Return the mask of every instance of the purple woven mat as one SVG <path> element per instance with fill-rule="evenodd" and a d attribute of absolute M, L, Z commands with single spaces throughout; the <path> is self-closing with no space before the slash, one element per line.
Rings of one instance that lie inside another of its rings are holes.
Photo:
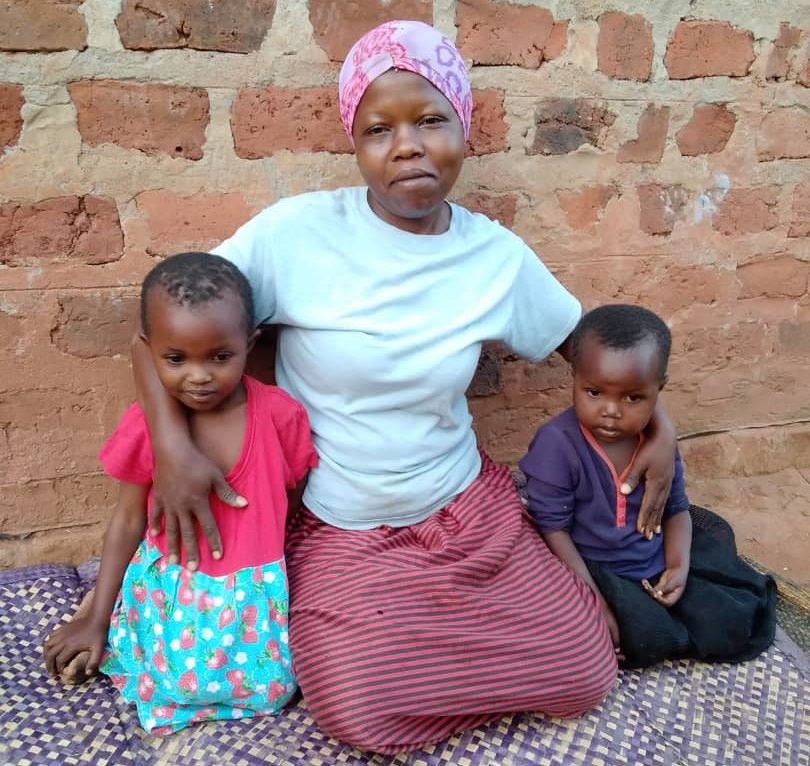
<path fill-rule="evenodd" d="M 364 754 L 324 736 L 314 724 L 301 700 L 278 717 L 203 724 L 166 738 L 151 738 L 138 726 L 134 711 L 121 702 L 106 678 L 68 690 L 47 678 L 41 658 L 42 639 L 71 613 L 96 575 L 93 564 L 81 567 L 44 566 L 0 573 L 0 764 L 19 766 L 90 764 L 97 766 L 210 766 L 272 766 L 398 764 L 417 766 L 529 766 L 613 766 L 618 764 L 724 766 L 808 766 L 810 762 L 810 726 L 806 707 L 810 682 L 807 660 L 781 632 L 775 646 L 758 660 L 742 665 L 712 665 L 688 662 L 666 663 L 646 671 L 623 673 L 609 698 L 596 710 L 574 721 L 562 721 L 531 714 L 510 715 L 419 752 L 396 756 Z"/>

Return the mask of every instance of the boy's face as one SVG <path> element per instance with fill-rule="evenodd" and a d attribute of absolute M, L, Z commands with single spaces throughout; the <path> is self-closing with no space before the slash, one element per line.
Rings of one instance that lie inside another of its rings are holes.
<path fill-rule="evenodd" d="M 600 443 L 612 443 L 635 437 L 645 429 L 652 415 L 659 393 L 665 382 L 659 378 L 659 355 L 657 345 L 650 339 L 633 348 L 620 350 L 607 348 L 599 343 L 593 335 L 588 335 L 583 340 L 574 374 L 574 406 L 578 420 Z"/>
<path fill-rule="evenodd" d="M 221 297 L 192 307 L 177 305 L 160 286 L 155 286 L 147 299 L 149 334 L 147 338 L 159 379 L 169 393 L 187 407 L 196 411 L 209 411 L 226 408 L 241 401 L 242 389 L 240 384 L 248 353 L 253 345 L 257 333 L 247 334 L 243 323 L 244 309 L 239 298 L 232 290 L 226 290 Z"/>

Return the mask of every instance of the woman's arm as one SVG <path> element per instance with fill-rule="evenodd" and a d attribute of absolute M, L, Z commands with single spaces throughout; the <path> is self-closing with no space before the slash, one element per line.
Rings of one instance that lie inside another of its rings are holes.
<path fill-rule="evenodd" d="M 190 436 L 186 414 L 181 404 L 167 393 L 160 382 L 147 344 L 139 327 L 131 343 L 131 352 L 137 395 L 149 425 L 155 461 L 152 519 L 153 532 L 158 533 L 161 519 L 165 515 L 167 551 L 170 561 L 176 563 L 179 559 L 179 539 L 185 548 L 188 568 L 193 570 L 197 568 L 199 557 L 198 543 L 193 522 L 196 517 L 214 558 L 221 558 L 222 546 L 217 527 L 210 509 L 208 498 L 212 488 L 224 502 L 235 507 L 243 507 L 248 504 L 226 482 L 222 471 L 196 448 Z"/>
<path fill-rule="evenodd" d="M 88 612 L 56 630 L 44 643 L 45 665 L 52 676 L 59 676 L 65 668 L 76 655 L 86 651 L 89 655 L 85 668 L 85 674 L 92 675 L 97 671 L 105 644 L 111 615 L 118 595 L 126 568 L 143 536 L 146 524 L 148 487 L 134 484 L 121 483 L 118 502 L 105 534 L 99 573 L 91 605 Z"/>
<path fill-rule="evenodd" d="M 645 487 L 637 522 L 637 531 L 648 539 L 652 538 L 653 534 L 661 532 L 661 521 L 670 493 L 675 472 L 675 456 L 677 448 L 677 435 L 674 425 L 659 399 L 656 405 L 652 418 L 645 432 L 646 439 L 639 451 L 631 471 L 621 489 L 624 494 L 629 494 L 638 484 L 642 476 L 645 478 Z"/>

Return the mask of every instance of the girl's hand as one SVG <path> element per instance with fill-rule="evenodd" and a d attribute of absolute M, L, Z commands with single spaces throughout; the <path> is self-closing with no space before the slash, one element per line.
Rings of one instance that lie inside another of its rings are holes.
<path fill-rule="evenodd" d="M 47 670 L 52 677 L 59 677 L 75 657 L 84 652 L 88 655 L 83 672 L 87 676 L 93 676 L 97 672 L 105 645 L 107 636 L 108 624 L 93 620 L 89 615 L 75 617 L 71 622 L 59 628 L 47 638 L 43 646 L 43 651 Z"/>
<path fill-rule="evenodd" d="M 688 568 L 680 568 L 667 569 L 663 572 L 657 584 L 653 587 L 647 579 L 642 580 L 642 586 L 653 598 L 664 606 L 671 607 L 680 599 L 683 594 L 686 584 L 688 573 Z"/>
<path fill-rule="evenodd" d="M 677 446 L 676 432 L 672 423 L 659 405 L 648 429 L 648 438 L 642 446 L 630 474 L 621 488 L 622 494 L 628 494 L 634 490 L 643 475 L 645 482 L 645 487 L 637 522 L 637 531 L 648 539 L 661 532 L 661 522 L 675 473 L 675 458 Z"/>
<path fill-rule="evenodd" d="M 151 531 L 154 535 L 159 533 L 161 520 L 165 515 L 167 553 L 172 564 L 179 562 L 179 543 L 181 539 L 186 555 L 186 565 L 189 570 L 196 570 L 199 562 L 199 546 L 194 524 L 195 518 L 211 550 L 212 558 L 219 559 L 222 555 L 222 543 L 209 504 L 209 494 L 213 490 L 222 501 L 236 508 L 244 508 L 248 502 L 236 493 L 227 483 L 221 470 L 189 442 L 187 449 L 169 451 L 159 458 L 157 454 L 154 476 Z"/>

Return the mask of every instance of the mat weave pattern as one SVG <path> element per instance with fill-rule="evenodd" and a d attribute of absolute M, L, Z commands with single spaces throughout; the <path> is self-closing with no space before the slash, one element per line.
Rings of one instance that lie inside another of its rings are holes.
<path fill-rule="evenodd" d="M 106 678 L 74 688 L 63 688 L 46 676 L 39 649 L 44 636 L 70 615 L 92 582 L 93 568 L 41 566 L 0 574 L 0 765 L 29 766 L 88 764 L 95 766 L 331 766 L 336 763 L 351 766 L 402 764 L 409 766 L 611 766 L 622 764 L 645 766 L 808 766 L 810 762 L 810 718 L 807 707 L 810 673 L 806 659 L 782 633 L 769 651 L 754 662 L 735 666 L 680 662 L 666 663 L 646 671 L 623 673 L 607 700 L 596 710 L 575 721 L 562 721 L 531 714 L 510 715 L 419 752 L 394 756 L 366 755 L 321 734 L 301 700 L 278 717 L 203 724 L 166 738 L 151 738 L 139 728 L 134 711 L 121 702 Z"/>

